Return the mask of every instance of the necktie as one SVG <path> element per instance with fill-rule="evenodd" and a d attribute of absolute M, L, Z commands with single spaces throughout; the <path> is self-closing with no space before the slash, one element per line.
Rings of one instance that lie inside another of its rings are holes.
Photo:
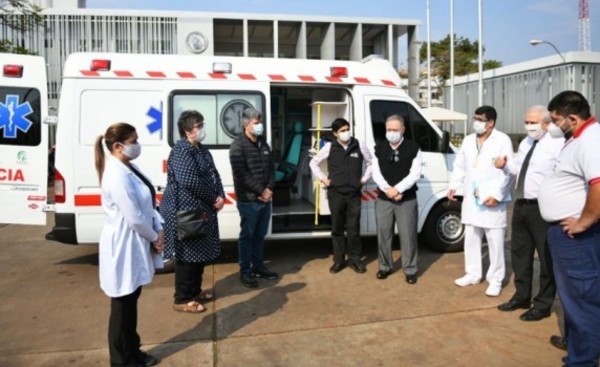
<path fill-rule="evenodd" d="M 524 198 L 524 185 L 528 167 L 535 148 L 538 142 L 536 139 L 526 156 L 523 163 L 518 177 L 516 189 L 516 198 L 519 199 Z"/>

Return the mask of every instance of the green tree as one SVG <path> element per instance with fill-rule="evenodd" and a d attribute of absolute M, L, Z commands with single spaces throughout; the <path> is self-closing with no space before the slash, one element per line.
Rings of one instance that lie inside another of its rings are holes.
<path fill-rule="evenodd" d="M 454 36 L 454 45 L 455 75 L 459 76 L 477 72 L 478 70 L 478 41 L 471 42 L 468 38 Z M 445 80 L 450 78 L 450 34 L 443 39 L 436 42 L 431 42 L 431 65 L 432 75 L 439 76 Z M 495 60 L 483 60 L 483 69 L 485 70 L 497 68 L 502 66 L 502 62 Z M 425 42 L 420 49 L 420 59 L 426 61 L 427 57 L 427 45 Z"/>
<path fill-rule="evenodd" d="M 41 14 L 42 8 L 36 5 L 32 4 L 27 0 L 0 0 L 0 28 L 7 28 L 23 34 L 35 30 L 44 24 L 44 18 Z M 0 52 L 24 54 L 34 54 L 24 46 L 24 44 L 17 44 L 10 40 L 4 38 L 0 40 Z"/>

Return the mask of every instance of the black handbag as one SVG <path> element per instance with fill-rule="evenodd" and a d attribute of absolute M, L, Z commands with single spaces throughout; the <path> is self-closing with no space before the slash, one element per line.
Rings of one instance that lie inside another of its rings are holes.
<path fill-rule="evenodd" d="M 178 240 L 181 240 L 199 238 L 205 235 L 207 231 L 209 218 L 207 213 L 200 209 L 193 210 L 181 210 L 176 212 L 176 227 Z"/>
<path fill-rule="evenodd" d="M 176 232 L 178 241 L 189 239 L 201 238 L 205 235 L 208 229 L 208 225 L 209 217 L 207 213 L 200 208 L 195 209 L 185 210 L 178 210 L 176 213 Z M 175 186 L 175 200 L 176 208 L 179 208 L 179 188 L 173 173 L 168 171 L 169 182 Z"/>

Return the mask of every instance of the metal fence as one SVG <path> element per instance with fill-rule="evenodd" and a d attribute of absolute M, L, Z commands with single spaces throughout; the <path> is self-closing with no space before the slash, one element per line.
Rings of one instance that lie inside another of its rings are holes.
<path fill-rule="evenodd" d="M 570 62 L 563 64 L 509 73 L 496 73 L 483 79 L 483 104 L 494 106 L 498 113 L 497 129 L 512 135 L 524 135 L 523 122 L 523 115 L 528 108 L 534 105 L 542 105 L 546 106 L 553 96 L 564 90 L 575 90 L 581 92 L 590 102 L 592 114 L 596 116 L 600 109 L 600 59 L 598 63 Z M 476 74 L 463 77 L 465 81 L 455 84 L 454 93 L 454 109 L 470 116 L 479 105 L 478 100 L 478 82 Z M 449 103 L 449 87 L 445 88 L 445 100 L 447 107 Z M 463 127 L 457 124 L 455 133 L 464 134 Z"/>

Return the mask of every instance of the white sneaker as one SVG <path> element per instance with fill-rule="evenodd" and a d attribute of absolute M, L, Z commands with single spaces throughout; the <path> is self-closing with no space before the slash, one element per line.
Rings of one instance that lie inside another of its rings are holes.
<path fill-rule="evenodd" d="M 501 294 L 502 286 L 501 282 L 495 281 L 490 281 L 485 293 L 486 295 L 492 297 L 496 297 L 500 295 Z"/>
<path fill-rule="evenodd" d="M 455 280 L 454 283 L 459 286 L 463 287 L 471 285 L 475 285 L 480 283 L 480 279 L 477 278 L 471 275 L 468 274 L 464 276 Z"/>

